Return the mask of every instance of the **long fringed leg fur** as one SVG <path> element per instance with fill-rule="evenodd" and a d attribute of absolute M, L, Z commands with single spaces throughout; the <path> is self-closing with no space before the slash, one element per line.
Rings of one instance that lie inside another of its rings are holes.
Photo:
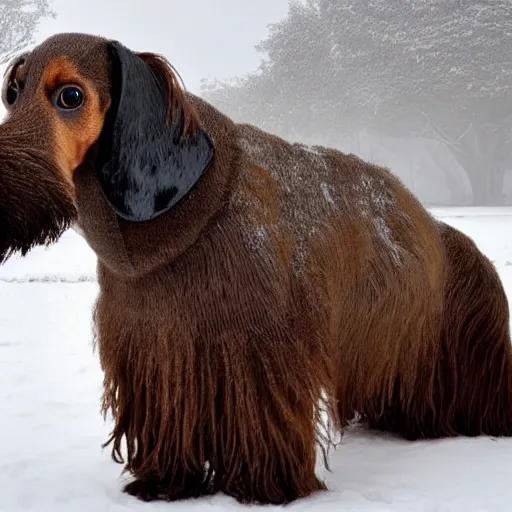
<path fill-rule="evenodd" d="M 270 342 L 260 339 L 249 344 L 244 351 L 243 363 L 240 357 L 236 363 L 232 359 L 232 346 L 224 352 L 226 373 L 218 403 L 219 427 L 216 433 L 217 441 L 217 456 L 214 466 L 217 473 L 216 482 L 218 489 L 242 503 L 284 504 L 326 489 L 325 484 L 318 479 L 315 473 L 316 447 L 324 448 L 323 442 L 329 442 L 319 434 L 318 427 L 321 423 L 319 403 L 324 376 L 313 359 L 302 359 L 285 339 Z M 279 353 L 268 349 L 271 344 L 280 347 Z"/>
<path fill-rule="evenodd" d="M 104 412 L 112 411 L 115 421 L 115 429 L 104 447 L 112 443 L 112 458 L 119 463 L 125 462 L 122 452 L 122 440 L 126 439 L 127 449 L 127 457 L 125 471 L 136 478 L 124 487 L 125 492 L 143 501 L 165 500 L 172 501 L 198 497 L 211 493 L 210 476 L 206 469 L 205 447 L 201 445 L 205 431 L 188 430 L 180 436 L 178 424 L 188 419 L 179 416 L 175 410 L 171 412 L 172 400 L 167 404 L 160 404 L 156 393 L 166 387 L 160 380 L 161 376 L 155 366 L 151 365 L 145 373 L 147 377 L 153 368 L 155 378 L 146 383 L 136 380 L 136 388 L 128 382 L 117 381 L 117 385 L 106 386 L 104 397 Z M 137 376 L 137 370 L 127 365 L 127 375 Z M 182 404 L 186 397 L 177 390 L 176 394 Z M 165 395 L 169 398 L 167 389 Z"/>
<path fill-rule="evenodd" d="M 213 340 L 193 341 L 182 332 L 163 333 L 162 338 L 154 337 L 155 329 L 145 330 L 143 323 L 135 329 L 123 327 L 110 313 L 102 318 L 101 299 L 96 315 L 100 322 L 100 355 L 105 373 L 104 410 L 112 413 L 116 424 L 111 439 L 114 459 L 122 463 L 121 446 L 124 439 L 127 445 L 126 470 L 134 479 L 124 490 L 142 500 L 177 500 L 221 491 L 244 503 L 286 503 L 324 489 L 325 485 L 315 476 L 316 446 L 329 441 L 319 433 L 321 392 L 330 388 L 328 347 L 312 340 L 299 345 L 287 329 L 283 335 L 254 336 L 238 332 L 226 333 Z M 327 397 L 323 403 L 332 408 Z"/>

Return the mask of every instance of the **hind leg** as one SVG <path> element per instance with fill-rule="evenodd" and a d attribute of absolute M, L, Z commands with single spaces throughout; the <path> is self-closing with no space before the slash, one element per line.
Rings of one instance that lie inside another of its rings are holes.
<path fill-rule="evenodd" d="M 493 266 L 468 237 L 447 225 L 440 223 L 440 230 L 448 261 L 444 298 L 444 307 L 438 344 L 424 354 L 420 372 L 413 383 L 400 376 L 396 376 L 393 392 L 384 397 L 384 405 L 378 414 L 371 412 L 364 416 L 370 427 L 398 433 L 409 439 L 446 437 L 459 435 L 472 436 L 483 435 L 512 436 L 512 353 L 509 329 L 509 309 L 506 295 L 498 275 Z M 375 411 L 377 407 L 370 407 L 369 411 Z"/>

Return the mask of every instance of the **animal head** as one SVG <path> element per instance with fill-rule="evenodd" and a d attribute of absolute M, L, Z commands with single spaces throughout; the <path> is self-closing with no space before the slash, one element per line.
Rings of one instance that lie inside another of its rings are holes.
<path fill-rule="evenodd" d="M 150 53 L 135 53 L 118 42 L 83 34 L 59 34 L 48 39 L 31 52 L 23 54 L 12 61 L 5 74 L 2 90 L 2 100 L 7 110 L 7 119 L 0 127 L 0 262 L 16 251 L 25 254 L 36 245 L 53 243 L 74 222 L 77 216 L 75 174 L 84 165 L 93 166 L 104 197 L 117 216 L 129 222 L 151 221 L 172 208 L 192 189 L 204 171 L 210 167 L 214 154 L 212 143 L 201 127 L 196 114 L 179 82 L 177 73 L 164 57 Z"/>

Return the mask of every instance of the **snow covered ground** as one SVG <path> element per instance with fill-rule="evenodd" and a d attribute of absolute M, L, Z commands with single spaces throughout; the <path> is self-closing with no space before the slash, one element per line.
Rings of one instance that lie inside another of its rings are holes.
<path fill-rule="evenodd" d="M 99 414 L 102 375 L 91 345 L 91 307 L 98 291 L 95 279 L 95 255 L 75 232 L 68 232 L 54 248 L 34 250 L 26 259 L 13 259 L 0 269 L 0 512 L 35 512 L 210 511 L 242 509 L 234 500 L 221 495 L 211 498 L 172 504 L 143 504 L 120 492 L 123 479 L 120 466 L 111 461 L 108 450 L 100 448 L 111 427 Z M 341 446 L 331 456 L 332 472 L 325 475 L 330 491 L 288 506 L 290 510 L 320 512 L 340 511 L 419 512 L 510 512 L 512 508 L 512 441 L 484 438 L 412 443 L 355 429 L 346 435 Z M 435 214 L 469 234 L 495 263 L 504 281 L 508 294 L 512 298 L 512 209 L 464 209 L 434 209 Z"/>

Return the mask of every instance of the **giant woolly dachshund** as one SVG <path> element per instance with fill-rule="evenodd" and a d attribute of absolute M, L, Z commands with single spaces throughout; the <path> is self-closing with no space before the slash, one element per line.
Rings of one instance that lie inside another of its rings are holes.
<path fill-rule="evenodd" d="M 495 269 L 468 237 L 431 216 L 389 171 L 333 149 L 293 144 L 249 125 L 237 124 L 203 100 L 182 90 L 172 67 L 159 55 L 132 52 L 119 43 L 88 35 L 60 33 L 11 63 L 2 89 L 9 116 L 0 128 L 0 255 L 3 261 L 16 251 L 25 254 L 35 245 L 52 243 L 76 221 L 98 258 L 99 295 L 94 316 L 104 381 L 103 410 L 113 415 L 112 452 L 134 478 L 124 489 L 143 500 L 180 499 L 221 491 L 242 502 L 285 503 L 326 488 L 314 473 L 318 444 L 325 449 L 322 408 L 339 430 L 357 414 L 369 427 L 394 432 L 408 439 L 512 434 L 512 360 L 507 299 Z"/>

